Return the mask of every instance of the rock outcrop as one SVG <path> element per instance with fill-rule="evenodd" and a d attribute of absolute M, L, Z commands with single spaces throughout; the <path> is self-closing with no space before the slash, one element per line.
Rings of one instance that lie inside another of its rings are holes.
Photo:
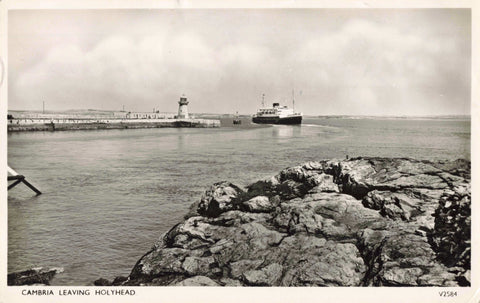
<path fill-rule="evenodd" d="M 117 280 L 117 285 L 249 286 L 461 286 L 470 284 L 470 162 L 464 160 L 435 162 L 398 158 L 355 158 L 350 160 L 309 162 L 302 165 L 286 169 L 270 179 L 256 182 L 243 189 L 229 182 L 218 182 L 207 190 L 199 202 L 193 204 L 185 220 L 172 228 L 136 264 L 127 279 Z"/>
<path fill-rule="evenodd" d="M 50 282 L 57 273 L 63 272 L 63 268 L 51 268 L 47 270 L 42 268 L 34 268 L 18 272 L 14 272 L 7 275 L 7 285 L 11 286 L 30 285 L 50 285 Z"/>

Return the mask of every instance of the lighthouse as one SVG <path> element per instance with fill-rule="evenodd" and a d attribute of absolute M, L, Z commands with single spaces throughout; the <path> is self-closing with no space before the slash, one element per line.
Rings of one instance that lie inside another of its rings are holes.
<path fill-rule="evenodd" d="M 180 97 L 180 101 L 178 102 L 179 106 L 177 118 L 180 119 L 189 119 L 188 111 L 188 107 L 187 106 L 189 102 L 188 102 L 186 97 L 184 95 Z"/>

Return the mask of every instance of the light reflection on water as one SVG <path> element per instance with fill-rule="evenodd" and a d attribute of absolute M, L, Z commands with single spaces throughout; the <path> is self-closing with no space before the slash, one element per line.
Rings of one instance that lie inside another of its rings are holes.
<path fill-rule="evenodd" d="M 51 282 L 56 285 L 88 285 L 99 277 L 112 278 L 117 275 L 127 275 L 135 263 L 159 237 L 183 217 L 191 203 L 197 200 L 208 185 L 223 180 L 229 180 L 239 185 L 245 185 L 256 180 L 273 175 L 283 168 L 311 160 L 360 156 L 412 157 L 422 159 L 441 159 L 470 158 L 470 120 L 386 120 L 306 119 L 302 126 L 276 126 L 250 129 L 244 124 L 242 128 L 224 127 L 217 129 L 153 129 L 15 133 L 8 136 L 8 164 L 41 189 L 44 194 L 34 197 L 29 189 L 20 185 L 9 191 L 8 208 L 8 272 L 15 271 L 37 266 L 50 267 L 64 267 L 65 271 Z"/>

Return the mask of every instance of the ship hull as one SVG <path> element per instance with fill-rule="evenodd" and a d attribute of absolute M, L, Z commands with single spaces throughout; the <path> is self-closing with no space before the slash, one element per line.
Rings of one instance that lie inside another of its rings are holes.
<path fill-rule="evenodd" d="M 253 123 L 262 124 L 286 124 L 290 125 L 297 124 L 301 124 L 302 120 L 302 116 L 298 115 L 296 116 L 282 117 L 260 117 L 256 116 L 252 117 L 252 121 Z"/>

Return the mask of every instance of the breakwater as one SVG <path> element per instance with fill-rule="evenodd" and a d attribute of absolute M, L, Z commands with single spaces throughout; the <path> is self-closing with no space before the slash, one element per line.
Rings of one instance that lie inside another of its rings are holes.
<path fill-rule="evenodd" d="M 100 120 L 84 119 L 10 119 L 7 123 L 8 132 L 33 131 L 59 131 L 82 130 L 115 129 L 129 129 L 152 128 L 180 127 L 201 128 L 215 128 L 220 127 L 220 120 L 202 119 L 107 119 Z"/>

